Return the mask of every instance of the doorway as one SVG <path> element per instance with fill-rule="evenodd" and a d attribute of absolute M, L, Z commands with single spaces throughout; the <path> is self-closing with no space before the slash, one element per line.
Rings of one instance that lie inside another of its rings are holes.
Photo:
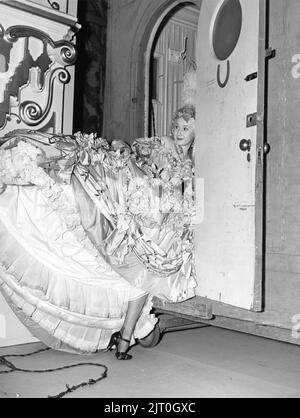
<path fill-rule="evenodd" d="M 198 216 L 195 228 L 195 260 L 198 284 L 197 295 L 201 298 L 244 309 L 259 312 L 263 309 L 263 226 L 264 160 L 263 156 L 264 130 L 266 0 L 206 0 L 201 3 L 201 11 L 186 3 L 169 11 L 156 29 L 149 53 L 149 78 L 146 84 L 150 94 L 146 98 L 146 135 L 151 136 L 169 135 L 172 115 L 182 105 L 183 77 L 197 59 L 196 139 L 195 150 L 195 187 Z M 191 22 L 184 23 L 183 15 L 193 10 L 197 28 Z"/>
<path fill-rule="evenodd" d="M 147 128 L 147 133 L 148 137 L 157 136 L 170 135 L 170 130 L 172 117 L 176 110 L 182 106 L 183 79 L 187 71 L 196 68 L 196 51 L 199 13 L 199 8 L 190 3 L 187 3 L 176 7 L 164 18 L 155 35 L 151 49 L 149 65 L 149 81 L 148 85 L 149 93 L 148 100 L 146 103 L 146 115 L 148 115 Z"/>

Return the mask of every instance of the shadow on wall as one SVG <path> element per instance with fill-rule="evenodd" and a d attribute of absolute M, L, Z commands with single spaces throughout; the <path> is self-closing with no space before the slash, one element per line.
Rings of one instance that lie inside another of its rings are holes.
<path fill-rule="evenodd" d="M 104 99 L 105 68 L 106 58 L 106 43 L 107 21 L 107 4 L 106 0 L 78 0 L 78 20 L 82 27 L 77 36 L 78 60 L 76 66 L 75 91 L 74 118 L 73 132 L 81 131 L 88 133 L 95 132 L 102 135 Z"/>

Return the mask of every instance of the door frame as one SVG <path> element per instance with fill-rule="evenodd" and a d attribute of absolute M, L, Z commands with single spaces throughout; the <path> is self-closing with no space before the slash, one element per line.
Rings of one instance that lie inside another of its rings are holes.
<path fill-rule="evenodd" d="M 257 312 L 263 311 L 264 307 L 265 292 L 264 291 L 266 240 L 266 183 L 266 155 L 264 151 L 264 147 L 267 142 L 267 74 L 266 52 L 269 42 L 269 0 L 260 0 L 259 11 L 260 15 L 259 22 L 259 41 L 258 72 L 258 88 L 257 129 L 257 160 L 256 169 L 255 224 L 255 245 L 256 243 L 255 266 L 254 297 L 253 310 Z"/>

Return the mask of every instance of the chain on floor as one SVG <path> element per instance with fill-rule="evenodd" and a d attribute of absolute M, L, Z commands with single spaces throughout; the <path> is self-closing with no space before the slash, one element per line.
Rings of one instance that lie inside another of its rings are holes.
<path fill-rule="evenodd" d="M 59 368 L 40 370 L 29 370 L 16 367 L 13 363 L 7 360 L 9 358 L 22 358 L 32 356 L 44 352 L 51 350 L 47 348 L 30 353 L 21 355 L 16 354 L 12 355 L 0 356 L 0 365 L 5 367 L 9 370 L 0 371 L 0 375 L 5 374 L 16 372 L 29 373 L 35 373 L 39 374 L 44 373 L 49 373 L 56 372 L 68 369 L 86 366 L 91 366 L 100 367 L 104 369 L 104 371 L 99 378 L 95 379 L 90 379 L 77 385 L 72 386 L 66 385 L 66 390 L 56 395 L 52 396 L 48 396 L 48 398 L 62 398 L 68 394 L 72 393 L 81 388 L 94 385 L 102 380 L 107 377 L 108 367 L 99 363 L 87 363 L 89 362 L 82 363 L 78 363 L 73 365 L 65 366 Z"/>

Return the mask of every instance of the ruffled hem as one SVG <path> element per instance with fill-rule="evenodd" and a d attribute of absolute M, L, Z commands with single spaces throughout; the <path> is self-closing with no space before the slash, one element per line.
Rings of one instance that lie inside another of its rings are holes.
<path fill-rule="evenodd" d="M 50 269 L 25 249 L 0 221 L 0 288 L 9 303 L 19 318 L 30 331 L 47 345 L 57 349 L 82 353 L 94 353 L 107 347 L 111 334 L 122 327 L 128 306 L 128 301 L 137 296 L 137 290 L 133 288 L 124 280 L 113 275 L 107 279 L 97 278 L 82 281 Z M 154 315 L 150 315 L 151 305 L 150 300 L 136 325 L 135 338 L 143 338 L 152 330 L 156 322 Z M 110 286 L 108 280 L 112 281 Z"/>

